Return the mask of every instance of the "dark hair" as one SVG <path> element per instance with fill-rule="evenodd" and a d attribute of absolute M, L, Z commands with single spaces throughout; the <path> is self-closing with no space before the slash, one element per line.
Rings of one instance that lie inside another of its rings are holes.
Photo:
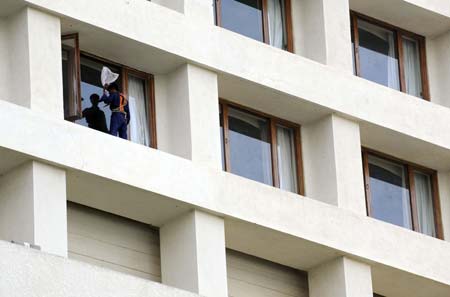
<path fill-rule="evenodd" d="M 91 99 L 98 100 L 100 99 L 100 96 L 98 94 L 94 93 L 90 95 L 90 99 L 93 100 Z"/>
<path fill-rule="evenodd" d="M 119 91 L 119 87 L 117 83 L 113 82 L 114 83 L 109 84 L 107 90 L 110 91 L 114 89 L 114 90 Z"/>

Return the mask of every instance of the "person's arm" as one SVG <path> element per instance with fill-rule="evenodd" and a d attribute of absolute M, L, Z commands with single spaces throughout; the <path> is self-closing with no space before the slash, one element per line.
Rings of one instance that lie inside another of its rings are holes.
<path fill-rule="evenodd" d="M 127 124 L 129 124 L 130 120 L 130 114 L 129 105 L 127 104 L 124 109 L 125 109 L 125 110 L 127 117 Z"/>
<path fill-rule="evenodd" d="M 109 95 L 109 97 L 106 93 L 106 91 L 102 96 L 99 102 L 103 102 L 107 104 L 110 104 L 111 103 L 113 98 L 112 99 L 112 94 Z"/>

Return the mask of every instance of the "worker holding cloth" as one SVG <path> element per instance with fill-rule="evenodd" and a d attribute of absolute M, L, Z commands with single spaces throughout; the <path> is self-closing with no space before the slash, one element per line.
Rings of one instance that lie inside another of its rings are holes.
<path fill-rule="evenodd" d="M 112 112 L 111 116 L 110 125 L 110 134 L 114 136 L 118 136 L 123 139 L 128 139 L 127 132 L 127 126 L 130 120 L 130 113 L 128 103 L 128 101 L 123 94 L 120 94 L 118 84 L 114 82 L 104 86 L 104 93 L 100 101 L 102 101 L 109 105 Z"/>

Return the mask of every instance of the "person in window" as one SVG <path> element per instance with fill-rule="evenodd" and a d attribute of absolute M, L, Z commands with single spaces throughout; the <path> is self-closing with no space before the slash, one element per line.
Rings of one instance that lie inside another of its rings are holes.
<path fill-rule="evenodd" d="M 83 110 L 82 115 L 86 120 L 87 124 L 88 122 L 88 127 L 102 132 L 107 133 L 109 132 L 107 128 L 106 119 L 104 112 L 98 107 L 98 106 L 100 99 L 99 95 L 94 93 L 90 97 L 90 101 L 92 105 L 92 106 Z"/>
<path fill-rule="evenodd" d="M 129 109 L 128 102 L 124 95 L 119 92 L 119 88 L 116 83 L 112 83 L 104 86 L 104 93 L 100 101 L 102 101 L 109 105 L 112 112 L 111 116 L 110 125 L 110 134 L 114 136 L 118 136 L 123 139 L 128 139 L 127 132 L 127 126 L 130 120 L 130 113 Z"/>

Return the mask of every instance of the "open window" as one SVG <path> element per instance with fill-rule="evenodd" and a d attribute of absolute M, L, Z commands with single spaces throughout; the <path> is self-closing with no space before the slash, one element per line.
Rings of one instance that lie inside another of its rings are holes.
<path fill-rule="evenodd" d="M 216 20 L 216 24 L 219 26 L 248 37 L 271 45 L 278 48 L 293 52 L 292 24 L 291 15 L 291 4 L 290 0 L 215 0 Z"/>
<path fill-rule="evenodd" d="M 351 12 L 352 36 L 354 63 L 354 73 L 359 76 L 372 81 L 426 100 L 430 100 L 428 82 L 425 43 L 424 37 L 360 14 L 355 12 Z"/>
<path fill-rule="evenodd" d="M 387 156 L 367 149 L 363 149 L 363 154 L 364 176 L 366 188 L 367 211 L 369 216 L 390 223 L 431 236 L 443 239 L 443 232 L 442 228 L 438 188 L 437 175 L 436 171 L 392 158 Z"/>
<path fill-rule="evenodd" d="M 223 152 L 222 156 L 223 168 L 229 172 L 263 183 L 296 193 L 304 194 L 301 157 L 300 126 L 259 112 L 248 109 L 226 101 L 221 100 L 220 109 L 221 137 Z"/>
<path fill-rule="evenodd" d="M 62 36 L 63 82 L 65 119 L 73 122 L 109 134 L 111 113 L 110 107 L 101 102 L 97 104 L 90 98 L 94 95 L 103 96 L 103 87 L 100 79 L 103 66 L 120 75 L 116 82 L 119 86 L 120 92 L 124 94 L 128 101 L 130 112 L 130 122 L 128 126 L 128 139 L 133 142 L 156 148 L 155 108 L 154 97 L 154 80 L 152 75 L 131 68 L 90 54 L 80 51 L 77 34 Z"/>

